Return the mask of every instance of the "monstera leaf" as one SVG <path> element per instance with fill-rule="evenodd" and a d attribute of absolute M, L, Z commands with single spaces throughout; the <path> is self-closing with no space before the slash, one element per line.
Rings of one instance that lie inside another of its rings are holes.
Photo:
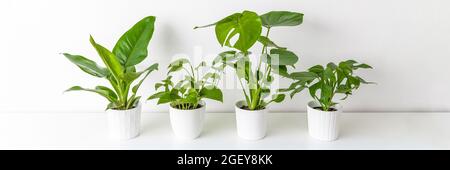
<path fill-rule="evenodd" d="M 222 46 L 227 46 L 235 48 L 243 52 L 247 52 L 247 50 L 253 46 L 258 40 L 260 36 L 262 29 L 262 23 L 260 17 L 255 12 L 249 11 L 245 11 L 241 13 L 235 13 L 215 23 L 208 25 L 204 26 L 196 27 L 194 29 L 207 27 L 215 25 L 215 29 L 216 37 L 219 42 Z M 236 42 L 232 43 L 231 40 L 238 35 Z"/>
<path fill-rule="evenodd" d="M 303 14 L 295 12 L 285 11 L 271 11 L 261 16 L 261 18 L 263 26 L 269 28 L 277 26 L 295 26 L 300 25 L 303 21 Z"/>

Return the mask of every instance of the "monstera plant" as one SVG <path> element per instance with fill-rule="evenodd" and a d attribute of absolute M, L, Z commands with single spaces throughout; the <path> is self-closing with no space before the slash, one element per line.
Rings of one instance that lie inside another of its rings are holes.
<path fill-rule="evenodd" d="M 284 47 L 278 45 L 272 41 L 269 37 L 271 30 L 276 27 L 297 26 L 301 24 L 303 20 L 303 14 L 295 12 L 283 11 L 274 11 L 261 15 L 251 11 L 244 11 L 241 13 L 235 13 L 210 25 L 196 27 L 194 29 L 215 26 L 215 30 L 216 38 L 220 45 L 232 48 L 233 50 L 226 51 L 219 54 L 213 63 L 219 66 L 224 65 L 229 66 L 235 70 L 243 90 L 246 104 L 244 107 L 249 110 L 258 110 L 263 109 L 271 103 L 276 102 L 278 103 L 284 101 L 285 95 L 276 91 L 271 92 L 270 86 L 274 79 L 273 75 L 277 74 L 288 78 L 287 67 L 289 66 L 294 67 L 298 60 L 297 55 L 293 52 Z M 251 52 L 249 51 L 257 42 L 263 47 L 258 57 L 256 63 L 256 69 L 252 69 L 252 62 L 250 59 Z M 263 28 L 265 28 L 265 32 L 263 34 Z"/>
<path fill-rule="evenodd" d="M 76 55 L 65 53 L 63 55 L 82 70 L 82 71 L 95 77 L 106 79 L 110 84 L 112 88 L 101 86 L 97 86 L 94 88 L 85 88 L 78 86 L 72 87 L 66 91 L 85 91 L 97 93 L 109 101 L 107 109 L 122 110 L 126 110 L 134 108 L 138 103 L 140 98 L 137 94 L 138 89 L 148 75 L 153 71 L 158 69 L 158 64 L 154 64 L 147 68 L 141 71 L 136 71 L 136 65 L 140 63 L 146 58 L 148 53 L 147 48 L 154 31 L 155 16 L 149 16 L 136 23 L 133 27 L 120 37 L 112 51 L 109 50 L 96 42 L 92 36 L 90 38 L 90 42 L 103 62 L 104 66 L 100 66 L 95 62 L 80 55 Z M 132 86 L 135 81 L 139 79 L 143 75 L 145 76 Z"/>
<path fill-rule="evenodd" d="M 267 119 L 266 121 L 267 106 L 274 102 L 279 103 L 284 100 L 285 94 L 272 89 L 271 86 L 274 80 L 274 73 L 284 77 L 289 77 L 286 67 L 294 67 L 298 60 L 297 54 L 275 43 L 269 36 L 271 31 L 276 27 L 297 26 L 301 24 L 303 20 L 303 14 L 295 12 L 283 11 L 274 11 L 261 15 L 251 11 L 244 11 L 240 13 L 235 13 L 220 20 L 212 24 L 194 28 L 202 28 L 215 26 L 215 32 L 216 38 L 221 46 L 230 48 L 232 49 L 221 53 L 214 59 L 213 64 L 217 67 L 230 67 L 235 70 L 239 83 L 242 88 L 245 100 L 236 102 L 236 116 L 238 135 L 244 139 L 255 140 L 263 138 L 266 133 Z M 252 59 L 253 56 L 251 50 L 258 43 L 262 49 L 260 53 L 256 55 L 256 60 Z"/>
<path fill-rule="evenodd" d="M 308 89 L 310 94 L 314 101 L 309 102 L 307 106 L 308 128 L 310 136 L 317 139 L 327 141 L 332 141 L 338 139 L 338 116 L 342 111 L 342 107 L 334 100 L 339 94 L 344 97 L 340 99 L 344 100 L 363 84 L 373 84 L 360 77 L 355 74 L 355 71 L 361 69 L 371 69 L 372 67 L 366 64 L 357 62 L 353 60 L 347 60 L 338 63 L 338 64 L 331 62 L 324 66 L 320 65 L 316 65 L 310 68 L 306 71 L 292 73 L 290 77 L 296 81 L 286 89 L 282 89 L 281 91 L 291 92 L 291 98 L 296 94 L 304 89 Z"/>

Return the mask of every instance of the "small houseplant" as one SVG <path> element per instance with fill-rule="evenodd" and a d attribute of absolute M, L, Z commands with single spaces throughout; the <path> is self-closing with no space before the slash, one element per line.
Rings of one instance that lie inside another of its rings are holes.
<path fill-rule="evenodd" d="M 288 76 L 287 67 L 292 66 L 298 61 L 298 57 L 292 52 L 283 47 L 280 47 L 269 38 L 269 34 L 272 28 L 284 26 L 296 26 L 301 24 L 303 20 L 303 14 L 294 12 L 284 11 L 272 11 L 260 16 L 256 13 L 251 11 L 244 11 L 241 13 L 235 13 L 220 20 L 212 24 L 195 28 L 202 28 L 215 26 L 215 31 L 216 37 L 220 45 L 232 48 L 231 50 L 220 53 L 214 61 L 214 65 L 219 67 L 228 66 L 234 69 L 242 88 L 245 100 L 236 102 L 236 118 L 238 135 L 244 139 L 255 140 L 261 139 L 265 136 L 267 127 L 267 120 L 266 115 L 268 111 L 266 107 L 273 102 L 278 103 L 284 101 L 285 95 L 271 90 L 271 84 L 274 79 L 274 73 L 285 77 Z M 256 62 L 251 62 L 250 57 L 251 53 L 249 50 L 258 42 L 262 45 L 262 50 Z M 254 69 L 252 64 L 256 64 L 256 69 Z M 262 33 L 264 27 L 266 32 Z"/>
<path fill-rule="evenodd" d="M 291 73 L 290 77 L 296 81 L 288 88 L 280 91 L 291 92 L 291 98 L 297 93 L 307 88 L 311 97 L 315 100 L 308 103 L 307 108 L 308 126 L 309 134 L 313 137 L 320 140 L 331 141 L 336 140 L 338 136 L 338 125 L 337 116 L 342 112 L 342 108 L 338 103 L 333 100 L 338 93 L 344 96 L 341 100 L 344 100 L 363 84 L 371 84 L 371 83 L 358 76 L 354 75 L 354 71 L 360 69 L 371 69 L 372 67 L 366 64 L 359 64 L 353 60 L 341 61 L 338 65 L 331 62 L 325 66 L 317 65 L 308 69 L 308 71 Z"/>
<path fill-rule="evenodd" d="M 168 67 L 169 70 L 167 74 L 167 78 L 161 82 L 155 84 L 155 89 L 157 92 L 149 97 L 147 100 L 158 99 L 157 104 L 162 104 L 169 103 L 170 107 L 169 111 L 171 124 L 174 134 L 179 138 L 192 140 L 198 137 L 202 131 L 204 118 L 205 116 L 206 104 L 202 99 L 206 98 L 222 102 L 223 100 L 223 95 L 221 90 L 217 86 L 217 84 L 223 69 L 211 69 L 205 74 L 201 76 L 199 72 L 208 66 L 205 62 L 201 62 L 198 66 L 194 67 L 189 61 L 188 59 L 182 58 L 172 62 Z M 184 77 L 175 84 L 172 79 L 174 74 L 179 73 Z"/>
<path fill-rule="evenodd" d="M 158 64 L 154 64 L 142 71 L 137 72 L 135 66 L 144 60 L 147 56 L 147 48 L 150 40 L 153 34 L 155 18 L 154 16 L 148 16 L 138 22 L 124 34 L 120 37 L 112 51 L 111 51 L 97 43 L 91 35 L 90 42 L 95 49 L 102 60 L 106 67 L 99 66 L 95 62 L 80 55 L 74 55 L 67 53 L 62 54 L 83 71 L 93 76 L 106 79 L 110 84 L 113 89 L 103 86 L 98 86 L 92 89 L 75 86 L 65 91 L 85 91 L 97 93 L 109 101 L 107 108 L 108 121 L 110 136 L 113 138 L 124 140 L 133 138 L 139 135 L 140 125 L 140 117 L 141 113 L 140 98 L 137 93 L 140 86 L 148 75 L 153 71 L 158 69 Z M 139 79 L 143 74 L 143 78 L 136 83 L 133 83 Z"/>

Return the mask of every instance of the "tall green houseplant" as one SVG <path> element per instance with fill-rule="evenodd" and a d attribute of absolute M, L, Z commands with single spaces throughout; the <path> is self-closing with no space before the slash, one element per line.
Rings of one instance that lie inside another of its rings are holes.
<path fill-rule="evenodd" d="M 158 64 L 154 64 L 142 71 L 136 71 L 136 65 L 142 62 L 147 57 L 148 53 L 147 49 L 149 42 L 152 37 L 154 30 L 155 16 L 148 16 L 139 21 L 130 29 L 120 37 L 112 51 L 109 50 L 96 42 L 92 36 L 90 36 L 90 42 L 103 62 L 105 67 L 99 65 L 93 61 L 86 58 L 80 55 L 74 55 L 67 53 L 63 53 L 64 56 L 86 73 L 95 77 L 107 79 L 113 89 L 103 86 L 97 86 L 93 89 L 76 86 L 70 88 L 65 91 L 85 91 L 97 93 L 109 101 L 107 109 L 122 110 L 126 110 L 135 108 L 141 98 L 137 94 L 138 89 L 148 75 L 153 71 L 158 69 Z M 143 75 L 145 76 L 132 86 L 135 81 L 139 79 Z"/>
<path fill-rule="evenodd" d="M 262 15 L 256 13 L 251 11 L 244 11 L 241 13 L 235 13 L 209 25 L 197 27 L 194 29 L 215 26 L 216 39 L 222 47 L 226 46 L 232 48 L 232 50 L 220 53 L 213 63 L 218 67 L 228 66 L 234 69 L 241 85 L 247 106 L 243 109 L 252 110 L 258 110 L 266 108 L 270 103 L 274 102 L 278 103 L 284 101 L 285 95 L 277 91 L 271 92 L 271 84 L 274 79 L 273 75 L 276 74 L 286 77 L 290 77 L 286 70 L 288 66 L 294 67 L 298 60 L 298 56 L 286 48 L 278 45 L 272 41 L 269 37 L 271 30 L 276 27 L 297 26 L 303 22 L 303 14 L 295 12 L 283 11 L 272 11 Z M 258 42 L 263 47 L 258 58 L 256 69 L 252 69 L 252 61 L 250 61 L 251 49 Z"/>

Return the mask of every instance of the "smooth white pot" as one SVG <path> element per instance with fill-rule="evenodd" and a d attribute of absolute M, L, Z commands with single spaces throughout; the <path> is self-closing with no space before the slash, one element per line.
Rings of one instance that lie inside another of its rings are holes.
<path fill-rule="evenodd" d="M 267 128 L 267 116 L 268 110 L 267 108 L 262 110 L 253 110 L 255 111 L 241 109 L 241 107 L 245 105 L 247 103 L 244 101 L 238 101 L 235 106 L 236 116 L 237 132 L 240 137 L 244 139 L 251 140 L 258 140 L 264 138 L 266 134 Z"/>
<path fill-rule="evenodd" d="M 205 115 L 205 111 L 206 107 L 205 102 L 201 101 L 200 104 L 202 107 L 197 109 L 189 110 L 182 110 L 174 108 L 171 105 L 169 110 L 170 114 L 170 120 L 173 132 L 179 138 L 187 140 L 192 140 L 198 137 L 201 133 L 203 128 L 203 124 Z"/>
<path fill-rule="evenodd" d="M 339 124 L 338 119 L 339 115 L 342 111 L 342 108 L 339 104 L 332 108 L 334 108 L 338 110 L 336 111 L 325 111 L 314 109 L 314 107 L 318 107 L 321 105 L 315 101 L 312 101 L 308 103 L 307 109 L 308 129 L 310 136 L 316 139 L 326 141 L 333 141 L 337 139 L 338 137 L 338 130 Z"/>
<path fill-rule="evenodd" d="M 136 137 L 139 135 L 140 131 L 141 109 L 141 105 L 139 104 L 135 108 L 127 110 L 112 110 L 112 109 L 105 111 L 107 112 L 108 122 L 109 135 L 112 139 L 125 140 L 131 139 Z"/>

